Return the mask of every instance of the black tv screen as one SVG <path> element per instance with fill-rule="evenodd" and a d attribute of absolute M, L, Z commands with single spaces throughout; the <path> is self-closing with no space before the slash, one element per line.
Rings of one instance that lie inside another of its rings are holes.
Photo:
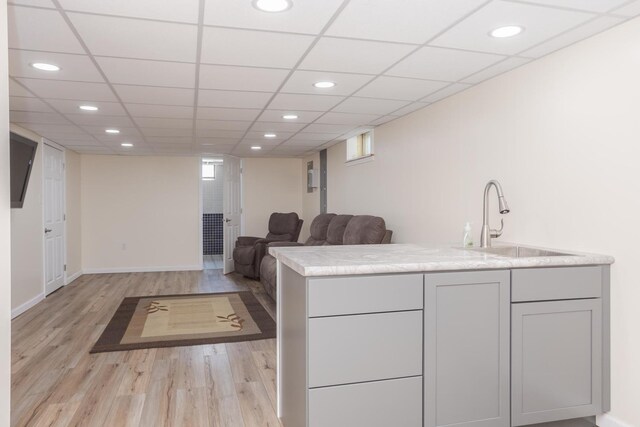
<path fill-rule="evenodd" d="M 37 142 L 33 141 L 11 132 L 10 135 L 10 182 L 11 208 L 22 208 L 25 198 L 30 175 L 37 148 Z"/>

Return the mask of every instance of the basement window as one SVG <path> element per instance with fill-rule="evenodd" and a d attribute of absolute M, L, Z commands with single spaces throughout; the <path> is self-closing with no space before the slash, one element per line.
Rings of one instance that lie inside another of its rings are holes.
<path fill-rule="evenodd" d="M 212 159 L 203 159 L 202 164 L 202 179 L 207 181 L 210 180 L 215 180 L 216 176 L 215 171 L 215 165 L 217 162 Z"/>
<path fill-rule="evenodd" d="M 373 159 L 373 130 L 369 130 L 347 139 L 346 148 L 347 146 L 347 163 L 352 163 L 356 164 L 362 161 Z"/>

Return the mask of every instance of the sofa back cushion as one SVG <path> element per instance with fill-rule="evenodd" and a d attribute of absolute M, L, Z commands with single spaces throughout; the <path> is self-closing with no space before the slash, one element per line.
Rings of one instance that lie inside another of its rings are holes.
<path fill-rule="evenodd" d="M 330 222 L 328 227 L 326 243 L 324 244 L 331 245 L 342 245 L 346 226 L 353 217 L 353 215 L 336 215 Z"/>
<path fill-rule="evenodd" d="M 268 226 L 269 232 L 267 236 L 268 239 L 286 240 L 290 240 L 296 233 L 299 218 L 296 213 L 292 212 L 293 213 L 273 213 L 270 217 Z"/>
<path fill-rule="evenodd" d="M 369 215 L 359 215 L 353 217 L 346 226 L 344 233 L 343 244 L 346 245 L 369 244 L 380 244 L 384 239 L 386 232 L 386 225 L 383 218 Z"/>
<path fill-rule="evenodd" d="M 310 229 L 310 236 L 305 243 L 306 246 L 317 246 L 322 245 L 326 242 L 327 238 L 327 233 L 329 225 L 331 221 L 336 215 L 332 213 L 324 213 L 326 214 L 321 214 L 315 217 L 311 224 Z"/>

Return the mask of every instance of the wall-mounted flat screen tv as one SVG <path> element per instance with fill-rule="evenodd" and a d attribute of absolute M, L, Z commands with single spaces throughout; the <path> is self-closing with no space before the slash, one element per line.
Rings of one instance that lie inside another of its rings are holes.
<path fill-rule="evenodd" d="M 25 200 L 27 189 L 32 168 L 37 148 L 37 142 L 31 140 L 11 132 L 10 135 L 10 184 L 11 208 L 22 208 Z"/>

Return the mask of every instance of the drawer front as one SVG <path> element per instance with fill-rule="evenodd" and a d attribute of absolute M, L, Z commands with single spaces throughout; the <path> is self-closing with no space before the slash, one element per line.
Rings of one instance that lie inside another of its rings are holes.
<path fill-rule="evenodd" d="M 512 290 L 511 294 L 513 302 L 557 300 L 585 298 L 600 298 L 602 291 L 602 270 L 600 266 L 581 267 L 539 268 L 527 269 L 512 269 Z"/>
<path fill-rule="evenodd" d="M 416 427 L 422 426 L 422 377 L 408 378 L 316 389 L 309 390 L 309 427 L 387 427 L 391 426 Z"/>
<path fill-rule="evenodd" d="M 423 275 L 417 274 L 415 275 L 387 275 L 317 278 L 309 279 L 309 317 L 315 317 L 354 314 L 423 309 Z"/>
<path fill-rule="evenodd" d="M 422 310 L 401 312 L 320 318 L 309 319 L 309 351 L 308 374 L 310 388 L 422 375 L 422 365 L 423 321 Z"/>

